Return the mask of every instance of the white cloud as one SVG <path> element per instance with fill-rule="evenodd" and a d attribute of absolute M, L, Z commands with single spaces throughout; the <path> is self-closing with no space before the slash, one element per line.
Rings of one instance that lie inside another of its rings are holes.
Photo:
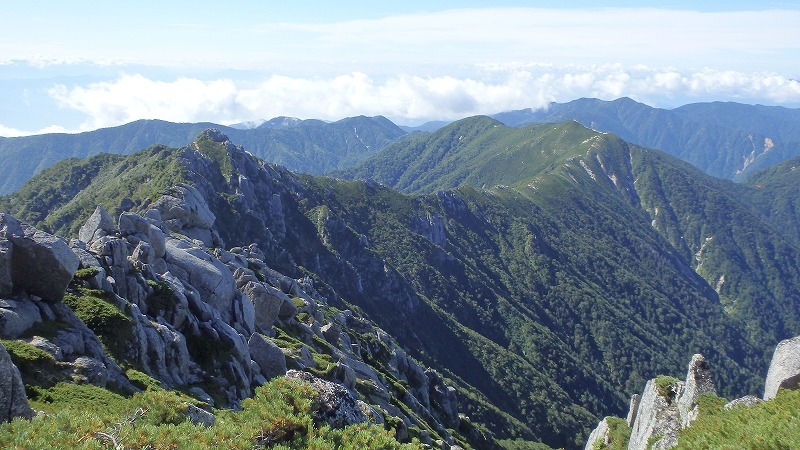
<path fill-rule="evenodd" d="M 655 106 L 668 106 L 695 101 L 768 99 L 775 104 L 800 105 L 800 82 L 774 73 L 748 73 L 707 69 L 695 71 L 614 65 L 590 66 L 570 66 L 511 64 L 480 67 L 471 77 L 427 77 L 404 75 L 377 80 L 363 73 L 356 72 L 328 78 L 309 78 L 273 76 L 254 84 L 225 79 L 207 81 L 191 78 L 178 78 L 169 82 L 152 80 L 142 75 L 121 75 L 114 81 L 71 87 L 57 85 L 49 91 L 62 107 L 85 113 L 86 119 L 81 129 L 90 129 L 121 124 L 139 119 L 160 119 L 178 122 L 210 121 L 224 124 L 286 115 L 304 118 L 336 119 L 356 115 L 384 115 L 402 123 L 441 119 L 455 119 L 471 115 L 493 113 L 505 110 L 542 107 L 553 101 L 565 102 L 582 96 L 612 100 L 625 95 Z"/>
<path fill-rule="evenodd" d="M 56 125 L 52 125 L 33 131 L 27 131 L 5 126 L 0 123 L 0 136 L 5 137 L 15 137 L 35 135 L 41 134 L 56 133 L 67 133 L 72 131 L 68 130 L 61 126 Z"/>

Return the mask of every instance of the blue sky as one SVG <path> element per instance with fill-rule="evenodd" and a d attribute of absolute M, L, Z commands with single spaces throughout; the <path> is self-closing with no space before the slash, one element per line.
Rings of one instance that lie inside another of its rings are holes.
<path fill-rule="evenodd" d="M 77 132 L 149 118 L 186 122 L 209 121 L 226 124 L 283 116 L 332 120 L 354 115 L 384 115 L 402 125 L 531 107 L 536 108 L 581 97 L 612 99 L 625 95 L 654 106 L 673 107 L 692 102 L 718 100 L 800 107 L 800 2 L 740 1 L 714 2 L 595 2 L 521 1 L 491 2 L 465 1 L 348 2 L 194 2 L 141 1 L 124 5 L 95 1 L 57 2 L 5 2 L 0 30 L 0 136 L 57 131 Z"/>

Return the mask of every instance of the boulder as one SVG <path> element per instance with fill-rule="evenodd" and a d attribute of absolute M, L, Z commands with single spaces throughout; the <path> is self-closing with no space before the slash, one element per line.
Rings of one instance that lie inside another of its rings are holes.
<path fill-rule="evenodd" d="M 0 422 L 6 422 L 10 421 L 16 417 L 31 418 L 34 416 L 34 412 L 29 405 L 20 373 L 18 369 L 13 363 L 10 356 L 4 346 L 0 343 Z"/>
<path fill-rule="evenodd" d="M 148 242 L 140 241 L 136 246 L 131 253 L 131 259 L 134 264 L 145 264 L 152 265 L 154 261 L 154 254 L 152 246 Z"/>
<path fill-rule="evenodd" d="M 736 407 L 745 407 L 749 408 L 754 406 L 764 401 L 763 400 L 753 395 L 748 395 L 743 397 L 733 400 L 727 403 L 724 407 L 725 411 L 726 410 Z"/>
<path fill-rule="evenodd" d="M 158 227 L 152 224 L 149 227 L 148 234 L 150 245 L 152 246 L 155 258 L 163 258 L 166 253 L 166 236 L 164 232 Z"/>
<path fill-rule="evenodd" d="M 115 225 L 113 219 L 103 207 L 98 205 L 94 212 L 79 230 L 79 239 L 84 242 L 88 243 L 102 236 L 114 233 Z"/>
<path fill-rule="evenodd" d="M 191 423 L 196 425 L 200 425 L 205 427 L 209 427 L 215 425 L 215 415 L 203 409 L 191 404 L 187 404 L 186 416 Z"/>
<path fill-rule="evenodd" d="M 291 299 L 287 300 L 289 301 L 285 300 L 281 303 L 280 309 L 278 315 L 279 318 L 284 320 L 289 319 L 295 316 L 298 312 L 298 310 Z"/>
<path fill-rule="evenodd" d="M 355 399 L 346 388 L 341 385 L 320 379 L 307 372 L 289 370 L 285 376 L 291 379 L 299 379 L 311 384 L 317 394 L 311 404 L 315 406 L 313 412 L 315 423 L 325 423 L 334 428 L 342 428 L 346 426 L 368 422 L 367 418 L 362 409 L 360 402 Z"/>
<path fill-rule="evenodd" d="M 0 299 L 0 338 L 9 339 L 14 339 L 18 337 L 35 324 L 42 321 L 39 309 L 33 301 L 24 297 L 14 299 Z"/>
<path fill-rule="evenodd" d="M 202 241 L 207 246 L 221 247 L 222 242 L 218 235 L 211 229 L 216 219 L 201 193 L 193 186 L 183 184 L 173 187 L 151 206 L 159 212 L 163 222 L 171 230 Z"/>
<path fill-rule="evenodd" d="M 598 425 L 590 434 L 585 447 L 585 450 L 593 450 L 595 447 L 595 443 L 599 441 L 603 445 L 609 445 L 609 435 L 608 416 L 601 421 Z"/>
<path fill-rule="evenodd" d="M 12 272 L 12 246 L 11 242 L 5 239 L 0 239 L 0 298 L 4 298 L 10 296 L 13 290 Z"/>
<path fill-rule="evenodd" d="M 334 323 L 329 323 L 321 328 L 321 332 L 327 342 L 335 346 L 339 346 L 339 340 L 342 330 L 340 326 Z"/>
<path fill-rule="evenodd" d="M 64 361 L 62 350 L 57 346 L 45 338 L 40 336 L 34 336 L 28 340 L 28 343 L 33 346 L 47 352 L 57 361 Z"/>
<path fill-rule="evenodd" d="M 795 389 L 800 383 L 800 336 L 782 341 L 777 345 L 772 358 L 765 383 L 764 400 L 768 400 L 774 398 L 777 394 L 780 388 L 791 389 Z"/>
<path fill-rule="evenodd" d="M 119 217 L 119 230 L 122 237 L 140 235 L 146 237 L 148 236 L 150 228 L 150 222 L 143 217 L 135 213 L 123 212 Z"/>
<path fill-rule="evenodd" d="M 339 382 L 344 386 L 349 389 L 355 389 L 356 385 L 357 377 L 355 371 L 350 367 L 345 364 L 337 363 L 332 371 L 333 378 Z"/>
<path fill-rule="evenodd" d="M 251 357 L 258 365 L 263 376 L 268 380 L 283 375 L 287 372 L 286 359 L 284 353 L 275 343 L 258 333 L 254 333 L 248 341 L 248 345 Z"/>
<path fill-rule="evenodd" d="M 242 292 L 252 301 L 255 315 L 254 324 L 257 328 L 264 331 L 269 330 L 277 319 L 284 303 L 291 300 L 284 293 L 273 287 L 257 281 L 247 281 L 242 288 Z"/>
<path fill-rule="evenodd" d="M 99 359 L 86 356 L 80 356 L 72 363 L 74 371 L 73 379 L 81 380 L 83 382 L 88 383 L 102 387 L 105 387 L 108 380 L 108 370 L 104 363 Z"/>
<path fill-rule="evenodd" d="M 13 285 L 15 290 L 23 290 L 28 293 L 42 298 L 50 302 L 61 301 L 67 287 L 79 265 L 79 259 L 70 249 L 66 242 L 61 239 L 18 221 L 10 215 L 0 213 L 0 239 L 6 239 L 12 243 L 12 267 L 11 272 Z"/>
<path fill-rule="evenodd" d="M 172 188 L 155 203 L 152 208 L 158 210 L 161 216 L 162 221 L 178 220 L 185 227 L 189 227 L 210 228 L 214 223 L 216 218 L 209 208 L 202 194 L 194 187 L 186 184 L 182 184 Z"/>
<path fill-rule="evenodd" d="M 698 412 L 697 403 L 700 396 L 704 394 L 712 394 L 716 395 L 716 390 L 713 381 L 712 375 L 707 362 L 703 356 L 695 353 L 689 365 L 686 379 L 683 389 L 678 397 L 677 402 L 678 409 L 681 417 L 681 426 L 685 427 L 696 418 Z"/>

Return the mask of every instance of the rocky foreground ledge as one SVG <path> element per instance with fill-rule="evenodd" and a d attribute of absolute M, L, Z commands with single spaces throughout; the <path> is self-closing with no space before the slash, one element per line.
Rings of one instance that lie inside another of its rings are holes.
<path fill-rule="evenodd" d="M 701 354 L 695 354 L 690 362 L 685 382 L 671 377 L 661 376 L 647 382 L 642 394 L 634 394 L 631 399 L 629 412 L 625 421 L 630 429 L 630 438 L 626 448 L 630 450 L 665 450 L 677 445 L 680 430 L 689 427 L 698 416 L 698 399 L 705 394 L 716 394 L 712 373 L 706 360 Z M 727 409 L 737 406 L 751 407 L 763 401 L 775 398 L 780 389 L 797 389 L 800 384 L 800 336 L 781 341 L 776 347 L 766 379 L 763 399 L 750 395 L 729 402 L 723 407 Z M 620 420 L 612 417 L 605 417 L 589 436 L 585 450 L 594 450 L 611 448 L 614 423 Z"/>
<path fill-rule="evenodd" d="M 456 430 L 480 443 L 483 438 L 475 428 L 465 429 L 455 389 L 447 385 L 438 373 L 417 363 L 385 332 L 356 312 L 330 307 L 309 278 L 293 279 L 268 267 L 267 256 L 255 245 L 224 250 L 214 226 L 215 218 L 202 196 L 192 186 L 180 185 L 141 212 L 123 212 L 116 221 L 99 206 L 70 243 L 36 229 L 7 214 L 0 214 L 0 338 L 20 348 L 46 352 L 49 360 L 45 372 L 15 366 L 5 347 L 0 344 L 0 422 L 34 415 L 26 399 L 25 384 L 46 385 L 61 381 L 92 384 L 131 394 L 142 389 L 129 376 L 131 367 L 161 382 L 164 387 L 189 392 L 210 407 L 235 408 L 259 386 L 276 377 L 302 378 L 318 388 L 323 408 L 317 413 L 334 428 L 362 422 L 391 423 L 400 442 L 415 437 L 428 445 L 456 450 L 460 448 L 450 430 Z M 213 425 L 213 416 L 201 421 Z"/>

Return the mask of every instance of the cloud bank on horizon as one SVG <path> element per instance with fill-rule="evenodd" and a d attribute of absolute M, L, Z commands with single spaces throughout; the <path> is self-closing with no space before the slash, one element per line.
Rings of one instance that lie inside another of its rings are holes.
<path fill-rule="evenodd" d="M 276 22 L 251 18 L 235 30 L 202 21 L 128 29 L 116 34 L 76 34 L 65 42 L 54 43 L 46 39 L 3 38 L 0 66 L 0 135 L 11 136 L 35 132 L 80 131 L 117 125 L 139 119 L 159 119 L 180 122 L 208 121 L 225 124 L 284 116 L 332 120 L 355 115 L 384 115 L 399 123 L 409 124 L 526 108 L 536 108 L 581 97 L 612 99 L 624 96 L 655 106 L 670 107 L 692 102 L 721 100 L 800 107 L 800 26 L 800 8 L 735 11 L 699 11 L 656 8 L 471 8 L 416 12 L 350 20 L 303 22 Z"/>

